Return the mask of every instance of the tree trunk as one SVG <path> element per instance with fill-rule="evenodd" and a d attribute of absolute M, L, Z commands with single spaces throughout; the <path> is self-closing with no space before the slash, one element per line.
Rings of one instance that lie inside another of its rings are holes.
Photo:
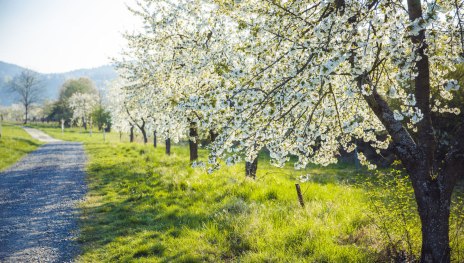
<path fill-rule="evenodd" d="M 155 149 L 157 146 L 157 135 L 155 130 L 153 133 L 153 145 Z"/>
<path fill-rule="evenodd" d="M 210 130 L 210 142 L 214 142 L 216 139 L 218 135 L 218 133 L 213 130 Z"/>
<path fill-rule="evenodd" d="M 422 226 L 422 237 L 421 258 L 421 262 L 427 263 L 438 262 L 450 262 L 449 230 L 449 218 L 450 212 L 449 208 L 450 204 L 449 200 L 435 200 L 431 199 L 429 204 L 423 204 L 419 210 Z"/>
<path fill-rule="evenodd" d="M 144 143 L 145 145 L 148 141 L 148 140 L 147 136 L 146 131 L 143 126 L 141 129 L 140 129 L 143 136 Z"/>
<path fill-rule="evenodd" d="M 197 125 L 195 122 L 191 122 L 190 124 L 189 133 L 189 143 L 190 157 L 190 161 L 192 162 L 198 159 L 198 138 Z"/>
<path fill-rule="evenodd" d="M 135 124 L 137 125 L 137 126 L 140 130 L 142 134 L 144 143 L 145 145 L 148 142 L 147 135 L 145 128 L 145 122 L 143 118 L 142 119 L 142 125 Z"/>
<path fill-rule="evenodd" d="M 134 142 L 134 127 L 133 124 L 130 128 L 130 143 Z"/>
<path fill-rule="evenodd" d="M 258 166 L 258 156 L 251 162 L 246 162 L 245 165 L 246 177 L 250 177 L 254 179 L 256 178 L 256 174 Z"/>
<path fill-rule="evenodd" d="M 28 107 L 26 104 L 25 109 L 25 117 L 24 124 L 27 124 L 28 118 Z"/>
<path fill-rule="evenodd" d="M 417 167 L 418 174 L 412 175 L 412 178 L 420 178 L 412 181 L 419 214 L 421 221 L 422 240 L 421 257 L 421 262 L 425 263 L 440 262 L 450 262 L 449 229 L 449 222 L 451 199 L 452 190 L 444 185 L 442 179 L 449 176 L 441 173 L 440 178 L 435 179 L 430 176 L 431 172 L 426 169 L 420 169 L 423 167 Z"/>
<path fill-rule="evenodd" d="M 166 146 L 166 154 L 169 155 L 171 154 L 171 145 L 170 138 L 167 138 L 165 142 Z"/>
<path fill-rule="evenodd" d="M 90 136 L 92 136 L 92 118 L 90 118 L 89 123 Z"/>

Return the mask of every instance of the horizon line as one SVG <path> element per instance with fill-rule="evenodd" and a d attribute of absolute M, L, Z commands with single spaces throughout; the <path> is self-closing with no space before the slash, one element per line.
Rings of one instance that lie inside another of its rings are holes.
<path fill-rule="evenodd" d="M 16 63 L 9 62 L 2 59 L 0 59 L 0 63 L 8 64 L 11 65 L 22 68 L 23 69 L 29 70 L 39 74 L 45 75 L 52 74 L 61 74 L 70 73 L 76 71 L 83 70 L 94 69 L 107 66 L 113 66 L 114 68 L 114 63 L 110 63 L 99 65 L 101 66 L 86 67 L 78 68 L 69 70 L 53 72 L 44 72 L 32 69 L 28 67 L 16 64 Z"/>

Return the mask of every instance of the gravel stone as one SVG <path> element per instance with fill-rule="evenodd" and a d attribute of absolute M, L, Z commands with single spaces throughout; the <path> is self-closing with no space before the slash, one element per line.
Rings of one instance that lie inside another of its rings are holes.
<path fill-rule="evenodd" d="M 27 128 L 26 131 L 36 138 L 47 143 L 25 157 L 5 171 L 0 173 L 0 262 L 72 262 L 80 252 L 79 245 L 76 240 L 78 233 L 78 222 L 79 212 L 77 205 L 83 199 L 86 192 L 84 164 L 87 160 L 81 143 L 67 142 L 56 140 L 38 130 Z"/>

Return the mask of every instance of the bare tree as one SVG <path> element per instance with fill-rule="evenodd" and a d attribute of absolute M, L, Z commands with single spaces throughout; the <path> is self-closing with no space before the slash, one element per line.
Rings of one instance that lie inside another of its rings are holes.
<path fill-rule="evenodd" d="M 28 116 L 30 109 L 32 104 L 38 102 L 43 88 L 41 81 L 39 78 L 38 74 L 32 71 L 28 70 L 24 70 L 18 75 L 14 77 L 10 83 L 10 87 L 12 92 L 19 96 L 20 103 L 24 106 L 25 111 L 25 115 L 24 124 L 27 124 Z"/>

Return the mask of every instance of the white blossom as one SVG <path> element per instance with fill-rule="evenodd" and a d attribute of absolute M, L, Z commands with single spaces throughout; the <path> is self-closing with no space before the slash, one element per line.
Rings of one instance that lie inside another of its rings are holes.
<path fill-rule="evenodd" d="M 394 116 L 395 120 L 396 120 L 400 121 L 404 119 L 403 115 L 397 110 L 394 110 Z"/>

